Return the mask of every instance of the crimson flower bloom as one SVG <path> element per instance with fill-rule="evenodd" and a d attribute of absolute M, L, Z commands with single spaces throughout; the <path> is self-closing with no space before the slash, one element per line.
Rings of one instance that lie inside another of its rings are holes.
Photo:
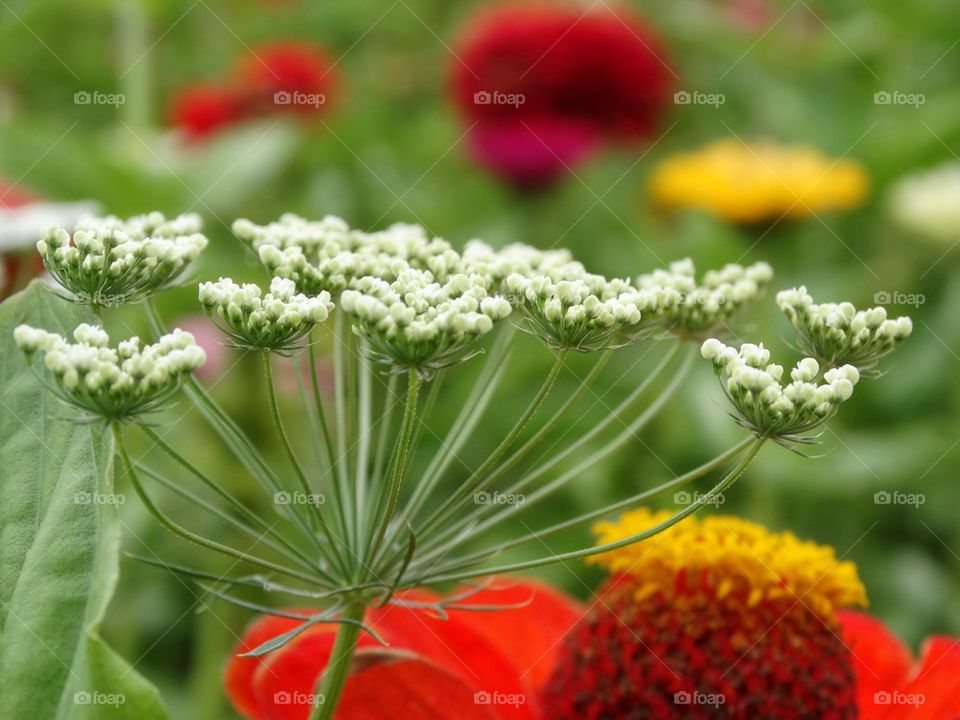
<path fill-rule="evenodd" d="M 542 717 L 537 698 L 539 689 L 553 670 L 554 653 L 562 636 L 579 618 L 583 609 L 574 601 L 538 582 L 502 580 L 510 585 L 501 589 L 487 588 L 472 594 L 463 604 L 502 607 L 492 612 L 468 611 L 449 605 L 446 620 L 425 606 L 439 602 L 439 597 L 425 591 L 402 592 L 390 606 L 369 609 L 364 621 L 390 644 L 385 648 L 364 632 L 361 636 L 351 673 L 338 706 L 337 718 L 353 720 L 397 719 L 410 720 L 501 720 L 507 718 L 531 720 Z M 297 620 L 265 615 L 251 625 L 241 640 L 224 673 L 226 689 L 235 707 L 245 717 L 260 720 L 300 720 L 308 716 L 318 680 L 331 654 L 336 625 L 315 625 L 275 651 L 259 658 L 237 656 L 302 623 Z M 300 610 L 304 614 L 314 614 L 317 610 Z"/>
<path fill-rule="evenodd" d="M 337 84 L 332 61 L 326 50 L 318 45 L 300 41 L 284 40 L 257 46 L 237 60 L 231 75 L 222 80 L 189 86 L 174 97 L 171 106 L 172 122 L 191 139 L 203 139 L 240 122 L 276 113 L 294 113 L 302 118 L 324 110 Z"/>
<path fill-rule="evenodd" d="M 521 188 L 542 185 L 569 170 L 602 141 L 645 137 L 653 130 L 670 97 L 671 75 L 656 37 L 639 19 L 627 14 L 548 5 L 512 6 L 486 11 L 472 21 L 456 49 L 458 61 L 453 67 L 452 92 L 455 101 L 471 128 L 470 140 L 476 160 Z"/>
<path fill-rule="evenodd" d="M 186 87 L 174 97 L 171 107 L 172 122 L 184 131 L 188 138 L 195 140 L 205 138 L 241 121 L 247 114 L 237 90 L 230 85 L 211 83 L 203 83 Z"/>

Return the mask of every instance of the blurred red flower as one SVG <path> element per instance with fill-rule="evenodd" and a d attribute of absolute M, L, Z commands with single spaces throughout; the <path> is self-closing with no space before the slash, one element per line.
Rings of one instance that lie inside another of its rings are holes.
<path fill-rule="evenodd" d="M 532 5 L 509 5 L 486 11 L 473 19 L 457 45 L 451 85 L 453 97 L 463 116 L 473 127 L 471 138 L 473 151 L 479 161 L 509 181 L 522 186 L 555 179 L 589 154 L 584 148 L 597 146 L 601 140 L 620 140 L 645 137 L 653 131 L 670 98 L 672 75 L 657 37 L 640 19 L 626 12 L 557 5 L 538 4 Z M 579 142 L 578 152 L 563 154 L 567 146 L 562 142 L 558 151 L 548 151 L 557 135 L 589 137 L 590 143 Z M 490 150 L 513 144 L 513 153 Z M 497 134 L 509 138 L 501 143 L 491 142 Z M 539 156 L 541 162 L 535 171 L 530 159 Z M 514 154 L 524 156 L 519 163 Z M 522 151 L 518 139 L 526 146 Z"/>
<path fill-rule="evenodd" d="M 325 49 L 318 45 L 300 41 L 284 40 L 258 46 L 237 62 L 235 76 L 252 111 L 267 114 L 276 111 L 288 111 L 306 113 L 319 111 L 326 103 L 336 84 L 333 60 Z"/>
<path fill-rule="evenodd" d="M 324 111 L 338 83 L 333 62 L 328 52 L 321 46 L 303 41 L 283 40 L 256 46 L 236 61 L 231 75 L 222 80 L 188 86 L 174 97 L 171 104 L 171 121 L 191 139 L 201 139 L 241 122 L 275 113 L 294 113 L 302 117 Z"/>
<path fill-rule="evenodd" d="M 237 90 L 231 86 L 212 83 L 203 83 L 189 86 L 180 91 L 173 99 L 171 107 L 172 120 L 176 127 L 181 128 L 190 139 L 201 139 L 243 120 L 246 114 Z"/>
<path fill-rule="evenodd" d="M 541 716 L 537 698 L 540 687 L 552 671 L 558 641 L 583 613 L 579 604 L 539 582 L 502 579 L 506 587 L 481 589 L 462 603 L 479 606 L 504 606 L 491 613 L 448 608 L 446 620 L 420 605 L 438 602 L 438 597 L 425 591 L 402 592 L 393 605 L 369 609 L 364 622 L 379 632 L 390 645 L 387 649 L 364 633 L 336 715 L 343 720 L 401 719 L 406 720 L 495 720 L 506 718 L 533 720 Z M 260 720 L 299 720 L 307 717 L 317 681 L 332 651 L 336 625 L 314 625 L 281 648 L 259 658 L 237 656 L 302 623 L 297 620 L 265 615 L 251 625 L 238 645 L 225 671 L 225 687 L 236 709 L 245 717 Z M 312 615 L 317 610 L 301 610 Z"/>
<path fill-rule="evenodd" d="M 857 680 L 857 694 L 860 720 L 960 720 L 960 639 L 942 636 L 931 637 L 925 642 L 919 660 L 915 663 L 910 652 L 881 621 L 861 612 L 843 611 L 839 616 L 842 637 L 850 649 Z"/>

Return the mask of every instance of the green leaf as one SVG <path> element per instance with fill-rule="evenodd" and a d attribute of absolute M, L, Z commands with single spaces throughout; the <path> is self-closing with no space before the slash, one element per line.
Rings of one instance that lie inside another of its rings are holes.
<path fill-rule="evenodd" d="M 156 689 L 99 638 L 99 626 L 117 583 L 120 542 L 118 509 L 111 471 L 113 448 L 110 435 L 97 425 L 79 425 L 68 419 L 79 414 L 48 393 L 12 340 L 12 330 L 22 322 L 65 334 L 79 323 L 93 319 L 87 310 L 58 298 L 36 281 L 29 288 L 0 305 L 0 717 L 43 719 L 130 718 L 153 720 L 167 717 Z"/>

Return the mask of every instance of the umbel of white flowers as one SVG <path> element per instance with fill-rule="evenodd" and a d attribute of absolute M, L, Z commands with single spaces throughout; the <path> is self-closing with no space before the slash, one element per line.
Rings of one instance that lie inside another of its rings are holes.
<path fill-rule="evenodd" d="M 37 248 L 47 270 L 76 302 L 95 305 L 114 305 L 139 301 L 152 293 L 175 284 L 190 262 L 196 259 L 209 242 L 200 232 L 201 222 L 197 214 L 186 214 L 168 221 L 159 211 L 125 220 L 111 216 L 99 219 L 87 217 L 79 220 L 72 236 L 65 228 L 49 227 L 43 229 Z"/>
<path fill-rule="evenodd" d="M 240 285 L 228 278 L 221 278 L 216 282 L 204 282 L 199 285 L 199 300 L 206 313 L 220 322 L 221 327 L 239 348 L 285 352 L 295 349 L 299 341 L 318 324 L 326 321 L 334 306 L 327 291 L 322 291 L 312 298 L 297 292 L 294 282 L 288 279 L 275 278 L 271 281 L 269 292 L 264 295 L 259 287 L 253 284 Z"/>
<path fill-rule="evenodd" d="M 819 364 L 814 358 L 803 358 L 790 373 L 792 383 L 782 384 L 783 366 L 770 363 L 770 353 L 761 345 L 743 344 L 738 351 L 711 337 L 701 345 L 702 356 L 712 362 L 726 394 L 735 408 L 739 422 L 758 436 L 787 441 L 801 441 L 799 436 L 817 427 L 835 414 L 841 404 L 852 396 L 853 389 L 861 377 L 857 368 L 849 364 L 830 369 L 823 375 L 822 382 L 816 382 L 821 370 Z"/>
<path fill-rule="evenodd" d="M 682 336 L 698 338 L 727 331 L 726 325 L 741 308 L 759 297 L 773 279 L 773 271 L 767 263 L 759 262 L 747 267 L 729 264 L 720 270 L 705 273 L 701 284 L 697 284 L 694 264 L 690 258 L 670 263 L 668 270 L 659 270 L 637 277 L 635 285 L 640 289 L 656 293 L 657 302 L 653 303 L 650 311 L 667 330 Z"/>
<path fill-rule="evenodd" d="M 619 338 L 626 339 L 640 325 L 642 312 L 652 301 L 648 293 L 635 291 L 626 280 L 608 280 L 602 276 L 581 272 L 576 279 L 563 279 L 556 282 L 546 275 L 530 278 L 514 272 L 505 279 L 509 296 L 524 312 L 532 333 L 541 336 L 552 346 L 586 352 L 609 346 Z"/>
<path fill-rule="evenodd" d="M 449 274 L 463 272 L 459 254 L 445 241 L 439 238 L 429 238 L 420 225 L 396 224 L 381 232 L 369 233 L 353 230 L 340 218 L 328 216 L 319 221 L 309 221 L 292 214 L 285 214 L 276 222 L 260 227 L 247 220 L 237 220 L 233 226 L 234 234 L 249 243 L 272 275 L 293 280 L 302 291 L 312 295 L 324 290 L 336 294 L 349 287 L 352 281 L 364 277 L 376 277 L 392 281 L 407 267 L 431 271 L 437 281 L 444 281 Z"/>
<path fill-rule="evenodd" d="M 422 370 L 441 368 L 461 358 L 463 350 L 471 343 L 491 331 L 495 322 L 511 314 L 511 305 L 505 298 L 489 293 L 487 280 L 478 275 L 455 274 L 442 283 L 436 281 L 430 271 L 407 268 L 392 283 L 380 278 L 368 276 L 354 281 L 350 289 L 342 293 L 340 303 L 342 310 L 355 319 L 354 331 L 366 339 L 375 358 L 406 368 Z"/>
<path fill-rule="evenodd" d="M 155 409 L 178 388 L 182 380 L 205 362 L 205 355 L 190 333 L 178 329 L 161 337 L 157 343 L 141 348 L 139 338 L 133 337 L 118 344 L 116 348 L 110 347 L 108 334 L 100 327 L 80 323 L 72 334 L 76 343 L 70 343 L 63 336 L 23 324 L 15 328 L 14 335 L 18 347 L 29 356 L 44 353 L 44 365 L 52 374 L 61 398 L 99 418 L 126 420 L 136 415 Z"/>
<path fill-rule="evenodd" d="M 818 359 L 827 366 L 834 367 L 847 363 L 857 366 L 862 372 L 873 373 L 880 359 L 898 347 L 912 333 L 912 320 L 906 316 L 888 320 L 886 310 L 880 306 L 859 312 L 850 302 L 816 304 L 803 286 L 778 293 L 776 302 L 799 334 L 802 350 Z"/>

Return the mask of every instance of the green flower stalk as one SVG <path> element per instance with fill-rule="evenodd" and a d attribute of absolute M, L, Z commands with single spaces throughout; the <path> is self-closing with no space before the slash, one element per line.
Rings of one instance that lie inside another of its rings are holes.
<path fill-rule="evenodd" d="M 79 220 L 72 236 L 63 228 L 50 227 L 43 230 L 37 248 L 47 270 L 74 302 L 99 306 L 109 306 L 138 302 L 179 282 L 188 267 L 206 247 L 208 239 L 200 233 L 201 221 L 196 214 L 182 215 L 168 221 L 161 213 L 155 212 L 123 220 L 110 216 L 102 219 L 86 218 Z"/>
<path fill-rule="evenodd" d="M 362 624 L 366 607 L 393 603 L 398 591 L 581 558 L 647 539 L 681 521 L 737 481 L 768 440 L 790 448 L 806 442 L 851 398 L 855 385 L 910 334 L 909 319 L 888 320 L 879 309 L 858 313 L 848 304 L 817 306 L 802 289 L 782 293 L 778 298 L 808 355 L 786 376 L 761 343 L 731 348 L 713 336 L 728 336 L 741 311 L 761 297 L 773 276 L 767 264 L 730 265 L 697 278 L 689 259 L 629 280 L 593 275 L 566 250 L 542 250 L 516 243 L 499 250 L 474 239 L 461 252 L 415 225 L 398 224 L 377 232 L 362 232 L 331 216 L 314 222 L 291 214 L 263 226 L 239 219 L 233 227 L 270 274 L 269 290 L 224 278 L 198 286 L 199 302 L 237 349 L 261 355 L 269 416 L 283 452 L 284 465 L 273 468 L 241 426 L 188 374 L 203 362 L 203 353 L 182 330 L 168 335 L 149 295 L 177 280 L 205 244 L 191 215 L 171 221 L 153 214 L 123 222 L 112 218 L 89 222 L 71 238 L 61 231 L 46 231 L 38 246 L 53 275 L 71 298 L 86 293 L 141 299 L 159 341 L 143 348 L 136 337 L 112 348 L 102 328 L 78 326 L 73 343 L 37 328 L 18 327 L 16 341 L 29 357 L 42 352 L 59 396 L 113 427 L 123 471 L 157 520 L 188 541 L 255 567 L 259 573 L 224 576 L 177 564 L 169 569 L 193 579 L 214 596 L 260 612 L 277 612 L 257 601 L 264 590 L 286 604 L 307 599 L 324 606 L 294 630 L 251 651 L 262 656 L 316 623 L 338 623 L 337 668 L 322 678 L 317 692 L 335 700 L 342 689 L 359 633 L 376 634 Z M 712 363 L 745 436 L 708 462 L 612 503 L 540 528 L 527 512 L 638 437 L 683 385 L 697 348 Z M 155 448 L 174 461 L 173 477 L 129 456 L 120 424 L 160 408 L 181 387 L 262 491 L 267 509 L 242 502 L 224 479 L 208 475 L 144 423 L 136 423 Z M 576 530 L 605 516 L 715 475 L 713 487 L 660 523 L 610 545 L 536 555 L 544 537 Z M 527 405 L 473 468 L 458 460 L 492 409 L 516 343 L 524 337 L 517 327 L 543 341 L 531 351 L 548 355 L 546 376 L 527 392 Z M 614 353 L 628 353 L 648 342 L 660 357 L 639 381 L 628 380 L 616 407 L 573 441 L 544 453 L 535 452 L 566 419 L 584 413 L 582 402 Z M 215 541 L 167 516 L 148 491 L 146 480 L 158 483 L 243 533 L 263 556 Z M 309 448 L 299 448 L 288 428 L 293 410 L 276 393 L 270 354 L 284 354 L 310 365 L 310 384 L 301 381 L 296 423 L 311 433 Z M 333 342 L 334 396 L 320 392 L 316 369 L 323 334 Z M 466 363 L 481 364 L 467 397 L 450 399 L 442 382 Z M 550 402 L 574 352 L 584 353 L 589 368 L 563 400 Z M 438 402 L 458 402 L 458 413 L 441 438 L 428 421 Z M 504 550 L 526 549 L 523 560 L 495 563 Z M 334 702 L 315 707 L 313 718 L 334 716 Z M 514 534 L 491 538 L 494 527 Z M 198 482 L 207 496 L 188 489 Z"/>

